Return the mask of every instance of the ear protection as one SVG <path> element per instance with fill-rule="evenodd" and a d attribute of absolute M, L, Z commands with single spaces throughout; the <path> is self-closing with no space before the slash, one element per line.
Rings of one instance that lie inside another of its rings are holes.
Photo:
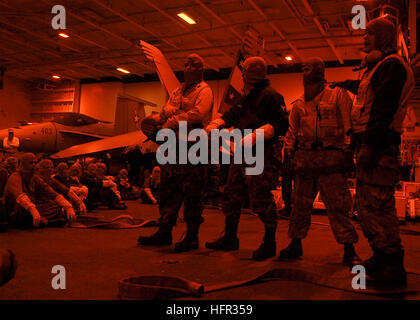
<path fill-rule="evenodd" d="M 381 60 L 382 60 L 384 55 L 382 51 L 378 50 L 374 50 L 367 54 L 361 63 L 360 67 L 358 67 L 351 70 L 355 71 L 359 71 L 366 68 L 368 65 L 375 64 Z"/>
<path fill-rule="evenodd" d="M 365 57 L 364 62 L 365 65 L 374 64 L 375 64 L 381 60 L 382 60 L 383 56 L 383 55 L 382 51 L 378 50 L 373 50 Z"/>

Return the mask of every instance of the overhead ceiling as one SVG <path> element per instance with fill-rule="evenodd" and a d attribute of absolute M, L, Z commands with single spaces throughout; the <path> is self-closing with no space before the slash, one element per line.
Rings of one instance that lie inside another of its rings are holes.
<path fill-rule="evenodd" d="M 182 70 L 185 56 L 195 51 L 204 58 L 207 68 L 217 71 L 232 66 L 245 31 L 250 27 L 258 31 L 265 39 L 265 58 L 271 66 L 294 63 L 311 56 L 318 56 L 327 61 L 336 61 L 341 64 L 347 60 L 360 59 L 360 50 L 363 44 L 362 32 L 351 29 L 352 7 L 357 4 L 364 4 L 368 11 L 384 1 L 377 0 L 360 1 L 332 0 L 116 0 L 81 0 L 59 1 L 66 9 L 66 30 L 54 30 L 51 25 L 52 14 L 51 9 L 58 1 L 42 0 L 0 0 L 0 64 L 7 68 L 6 74 L 30 80 L 41 78 L 48 79 L 55 74 L 67 79 L 98 79 L 110 77 L 122 78 L 124 75 L 115 68 L 122 67 L 139 77 L 156 72 L 155 67 L 145 59 L 138 46 L 139 40 L 144 40 L 161 49 L 174 71 Z M 176 15 L 184 11 L 196 21 L 196 25 L 189 25 Z M 58 36 L 59 31 L 67 33 L 70 37 L 65 39 Z M 294 57 L 291 62 L 285 60 L 286 54 Z M 406 3 L 402 0 L 395 2 Z"/>

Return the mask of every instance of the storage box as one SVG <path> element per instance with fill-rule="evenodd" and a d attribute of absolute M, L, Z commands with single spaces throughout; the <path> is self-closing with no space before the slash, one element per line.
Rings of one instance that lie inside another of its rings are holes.
<path fill-rule="evenodd" d="M 406 219 L 407 203 L 407 199 L 404 197 L 395 197 L 395 205 L 398 219 L 400 220 L 398 221 L 405 221 Z"/>
<path fill-rule="evenodd" d="M 407 199 L 411 199 L 416 198 L 416 194 L 419 195 L 420 193 L 420 183 L 414 182 L 404 182 L 404 194 Z"/>

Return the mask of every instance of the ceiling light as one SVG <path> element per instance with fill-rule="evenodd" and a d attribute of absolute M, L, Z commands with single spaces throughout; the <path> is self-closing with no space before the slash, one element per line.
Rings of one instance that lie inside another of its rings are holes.
<path fill-rule="evenodd" d="M 65 33 L 62 33 L 62 32 L 58 34 L 59 36 L 65 38 L 69 38 L 69 35 Z"/>
<path fill-rule="evenodd" d="M 185 21 L 189 24 L 196 24 L 196 21 L 194 20 L 186 14 L 182 12 L 180 13 L 179 13 L 176 15 Z"/>
<path fill-rule="evenodd" d="M 122 68 L 118 68 L 115 70 L 117 70 L 123 73 L 129 74 L 131 72 L 127 70 Z"/>
<path fill-rule="evenodd" d="M 53 75 L 52 78 L 56 79 L 60 79 L 61 77 L 57 75 Z"/>
<path fill-rule="evenodd" d="M 284 57 L 286 58 L 285 59 L 288 61 L 292 61 L 293 59 L 293 57 L 289 55 Z"/>

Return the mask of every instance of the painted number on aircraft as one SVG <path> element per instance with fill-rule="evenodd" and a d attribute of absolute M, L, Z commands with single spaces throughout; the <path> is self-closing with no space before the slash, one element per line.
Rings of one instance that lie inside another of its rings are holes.
<path fill-rule="evenodd" d="M 52 128 L 42 128 L 41 130 L 41 134 L 46 135 L 52 135 Z"/>

